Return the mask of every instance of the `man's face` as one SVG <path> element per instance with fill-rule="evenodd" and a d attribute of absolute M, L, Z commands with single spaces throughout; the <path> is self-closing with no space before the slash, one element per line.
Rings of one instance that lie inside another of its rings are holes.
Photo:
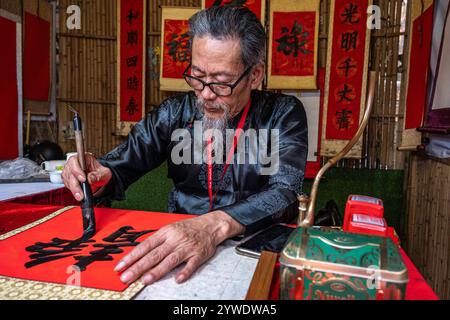
<path fill-rule="evenodd" d="M 219 40 L 208 37 L 197 38 L 195 37 L 192 46 L 192 64 L 190 74 L 206 82 L 220 82 L 228 84 L 234 84 L 245 71 L 246 68 L 242 62 L 240 44 L 238 40 Z M 223 97 L 217 96 L 207 85 L 202 91 L 195 90 L 200 106 L 206 118 L 212 120 L 219 120 L 233 117 L 240 112 L 248 101 L 250 97 L 251 90 L 255 88 L 252 79 L 253 73 L 251 72 L 234 88 L 231 96 Z"/>

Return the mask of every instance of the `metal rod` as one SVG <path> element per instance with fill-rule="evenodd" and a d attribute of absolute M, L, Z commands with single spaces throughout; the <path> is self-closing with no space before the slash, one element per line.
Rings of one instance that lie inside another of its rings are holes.
<path fill-rule="evenodd" d="M 336 155 L 327 162 L 321 169 L 316 176 L 313 185 L 311 192 L 310 200 L 307 212 L 305 218 L 302 218 L 302 214 L 299 214 L 299 217 L 297 225 L 300 227 L 311 227 L 314 223 L 314 217 L 315 205 L 320 181 L 325 172 L 334 165 L 346 155 L 357 142 L 364 131 L 368 123 L 373 106 L 373 102 L 375 89 L 376 79 L 376 72 L 371 70 L 369 77 L 369 86 L 367 98 L 366 103 L 366 108 L 364 116 L 362 121 L 355 135 L 343 149 Z"/>

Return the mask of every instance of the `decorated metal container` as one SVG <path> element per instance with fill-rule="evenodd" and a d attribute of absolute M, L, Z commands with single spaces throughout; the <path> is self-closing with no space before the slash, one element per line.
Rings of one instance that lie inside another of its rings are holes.
<path fill-rule="evenodd" d="M 374 299 L 393 300 L 404 299 L 408 277 L 408 271 L 397 247 L 390 238 L 348 233 L 333 229 L 312 227 L 314 228 L 297 228 L 290 236 L 280 256 L 280 300 L 327 300 L 342 299 L 369 300 Z"/>

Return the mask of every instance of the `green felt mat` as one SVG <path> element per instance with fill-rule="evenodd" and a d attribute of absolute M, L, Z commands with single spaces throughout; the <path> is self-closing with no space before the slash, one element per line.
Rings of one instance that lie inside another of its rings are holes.
<path fill-rule="evenodd" d="M 401 170 L 377 170 L 357 169 L 331 168 L 326 174 L 319 187 L 318 198 L 316 210 L 323 208 L 328 200 L 335 200 L 340 210 L 341 215 L 343 215 L 347 198 L 349 194 L 358 194 L 371 196 L 379 198 L 383 200 L 385 208 L 385 216 L 389 225 L 394 227 L 402 235 L 402 218 L 405 212 L 403 186 L 404 172 Z M 152 211 L 159 211 L 163 212 L 167 210 L 167 206 L 168 194 L 173 186 L 172 181 L 167 178 L 167 165 L 163 164 L 158 168 L 147 174 L 130 186 L 126 192 L 126 200 L 120 201 L 113 201 L 112 207 L 117 208 Z M 307 180 L 304 184 L 304 192 L 309 193 L 312 185 L 312 180 Z"/>

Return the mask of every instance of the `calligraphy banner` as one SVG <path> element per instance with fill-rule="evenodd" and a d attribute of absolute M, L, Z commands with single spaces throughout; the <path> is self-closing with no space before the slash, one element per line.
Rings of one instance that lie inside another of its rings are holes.
<path fill-rule="evenodd" d="M 317 65 L 318 53 L 320 6 L 320 0 L 303 1 L 301 0 L 270 0 L 270 20 L 268 69 L 267 88 L 272 89 L 317 89 Z"/>
<path fill-rule="evenodd" d="M 363 115 L 366 94 L 370 37 L 370 30 L 367 26 L 367 10 L 372 0 L 353 1 L 349 0 L 337 0 L 331 2 L 330 11 L 330 21 L 325 89 L 324 118 L 321 153 L 322 156 L 333 156 L 338 152 L 353 138 L 356 133 Z M 362 154 L 362 139 L 352 149 L 346 157 L 350 158 L 360 158 Z"/>
<path fill-rule="evenodd" d="M 192 215 L 171 214 L 102 208 L 95 208 L 97 231 L 93 237 L 87 240 L 81 240 L 82 228 L 81 207 L 69 207 L 60 210 L 38 221 L 0 236 L 0 299 L 130 299 L 142 289 L 144 285 L 137 281 L 129 286 L 120 281 L 120 274 L 112 270 L 121 258 L 132 250 L 135 246 L 164 225 L 192 217 Z"/>
<path fill-rule="evenodd" d="M 189 44 L 189 38 L 188 34 L 189 26 L 188 19 L 200 9 L 196 8 L 162 7 L 162 17 L 161 26 L 162 34 L 161 38 L 160 85 L 160 90 L 171 91 L 187 91 L 191 90 L 190 86 L 186 83 L 183 77 L 183 73 L 190 63 L 191 55 Z"/>
<path fill-rule="evenodd" d="M 429 71 L 433 29 L 433 19 L 434 9 L 433 0 L 425 0 L 423 8 L 420 2 L 411 2 L 411 21 L 409 33 L 411 35 L 409 38 L 409 53 L 406 71 L 407 72 L 406 83 L 407 92 L 406 96 L 404 129 L 402 133 L 402 142 L 400 148 L 409 149 L 414 149 L 422 143 L 422 134 L 416 130 L 423 124 L 424 114 L 426 109 L 427 89 Z"/>
<path fill-rule="evenodd" d="M 0 9 L 0 43 L 1 47 L 0 54 L 0 134 L 0 160 L 10 160 L 22 156 L 23 150 L 22 125 L 22 71 L 22 25 L 20 21 L 20 17 Z"/>
<path fill-rule="evenodd" d="M 117 93 L 117 121 L 116 130 L 118 135 L 127 135 L 134 124 L 142 119 L 145 114 L 145 62 L 146 56 L 145 52 L 146 26 L 146 1 L 142 0 L 121 0 L 117 1 L 118 9 L 118 28 L 117 37 L 118 41 L 117 50 L 118 54 L 117 63 L 118 70 Z"/>
<path fill-rule="evenodd" d="M 265 0 L 202 0 L 202 9 L 208 8 L 214 6 L 225 6 L 242 7 L 246 7 L 252 11 L 257 17 L 264 26 L 265 22 Z"/>

